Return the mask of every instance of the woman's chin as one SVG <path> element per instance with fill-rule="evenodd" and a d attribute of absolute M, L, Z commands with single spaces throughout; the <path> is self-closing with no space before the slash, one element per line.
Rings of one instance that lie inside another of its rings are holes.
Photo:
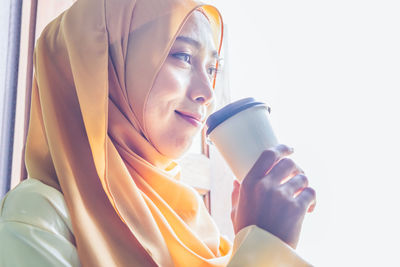
<path fill-rule="evenodd" d="M 185 154 L 186 155 L 189 150 L 190 146 L 189 146 L 186 148 L 177 150 L 177 148 L 175 151 L 168 153 L 170 154 L 166 156 L 169 158 L 175 160 L 182 158 Z"/>
<path fill-rule="evenodd" d="M 168 158 L 175 160 L 178 159 L 182 158 L 189 150 L 192 144 L 193 139 L 191 142 L 186 142 L 182 144 L 177 144 L 176 146 L 164 149 L 163 151 L 160 151 L 161 153 L 162 154 Z"/>

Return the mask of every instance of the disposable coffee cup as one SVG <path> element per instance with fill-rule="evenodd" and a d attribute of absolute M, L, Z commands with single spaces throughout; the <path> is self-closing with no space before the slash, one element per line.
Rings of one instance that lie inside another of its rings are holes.
<path fill-rule="evenodd" d="M 242 181 L 246 176 L 263 151 L 277 145 L 278 141 L 270 122 L 270 107 L 264 103 L 256 101 L 254 98 L 245 98 L 229 104 L 209 116 L 206 124 L 208 128 L 206 134 L 207 138 L 215 145 L 231 169 L 238 180 Z"/>

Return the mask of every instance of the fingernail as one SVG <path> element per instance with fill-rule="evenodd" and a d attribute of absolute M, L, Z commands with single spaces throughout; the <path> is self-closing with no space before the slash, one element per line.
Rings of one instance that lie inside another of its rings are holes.
<path fill-rule="evenodd" d="M 306 212 L 311 213 L 314 211 L 316 205 L 315 201 L 314 203 L 312 203 L 308 209 L 308 211 Z"/>

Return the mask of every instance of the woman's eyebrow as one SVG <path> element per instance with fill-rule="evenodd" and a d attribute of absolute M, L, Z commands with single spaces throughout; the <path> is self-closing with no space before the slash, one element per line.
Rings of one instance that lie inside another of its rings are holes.
<path fill-rule="evenodd" d="M 193 46 L 198 49 L 200 49 L 201 45 L 198 41 L 190 37 L 184 36 L 181 35 L 176 38 L 176 41 L 182 41 L 187 43 Z M 215 50 L 211 51 L 212 58 L 214 58 L 219 59 L 218 52 Z"/>

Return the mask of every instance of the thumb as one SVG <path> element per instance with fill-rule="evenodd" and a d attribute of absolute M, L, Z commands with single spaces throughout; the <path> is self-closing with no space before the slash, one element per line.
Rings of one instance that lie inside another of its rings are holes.
<path fill-rule="evenodd" d="M 232 209 L 237 206 L 238 200 L 239 200 L 240 184 L 238 180 L 237 182 L 236 178 L 233 183 L 233 190 L 231 195 L 232 205 Z"/>
<path fill-rule="evenodd" d="M 232 205 L 231 214 L 231 220 L 234 221 L 236 216 L 236 212 L 239 198 L 240 187 L 240 183 L 235 179 L 233 183 L 233 190 L 231 196 Z"/>

